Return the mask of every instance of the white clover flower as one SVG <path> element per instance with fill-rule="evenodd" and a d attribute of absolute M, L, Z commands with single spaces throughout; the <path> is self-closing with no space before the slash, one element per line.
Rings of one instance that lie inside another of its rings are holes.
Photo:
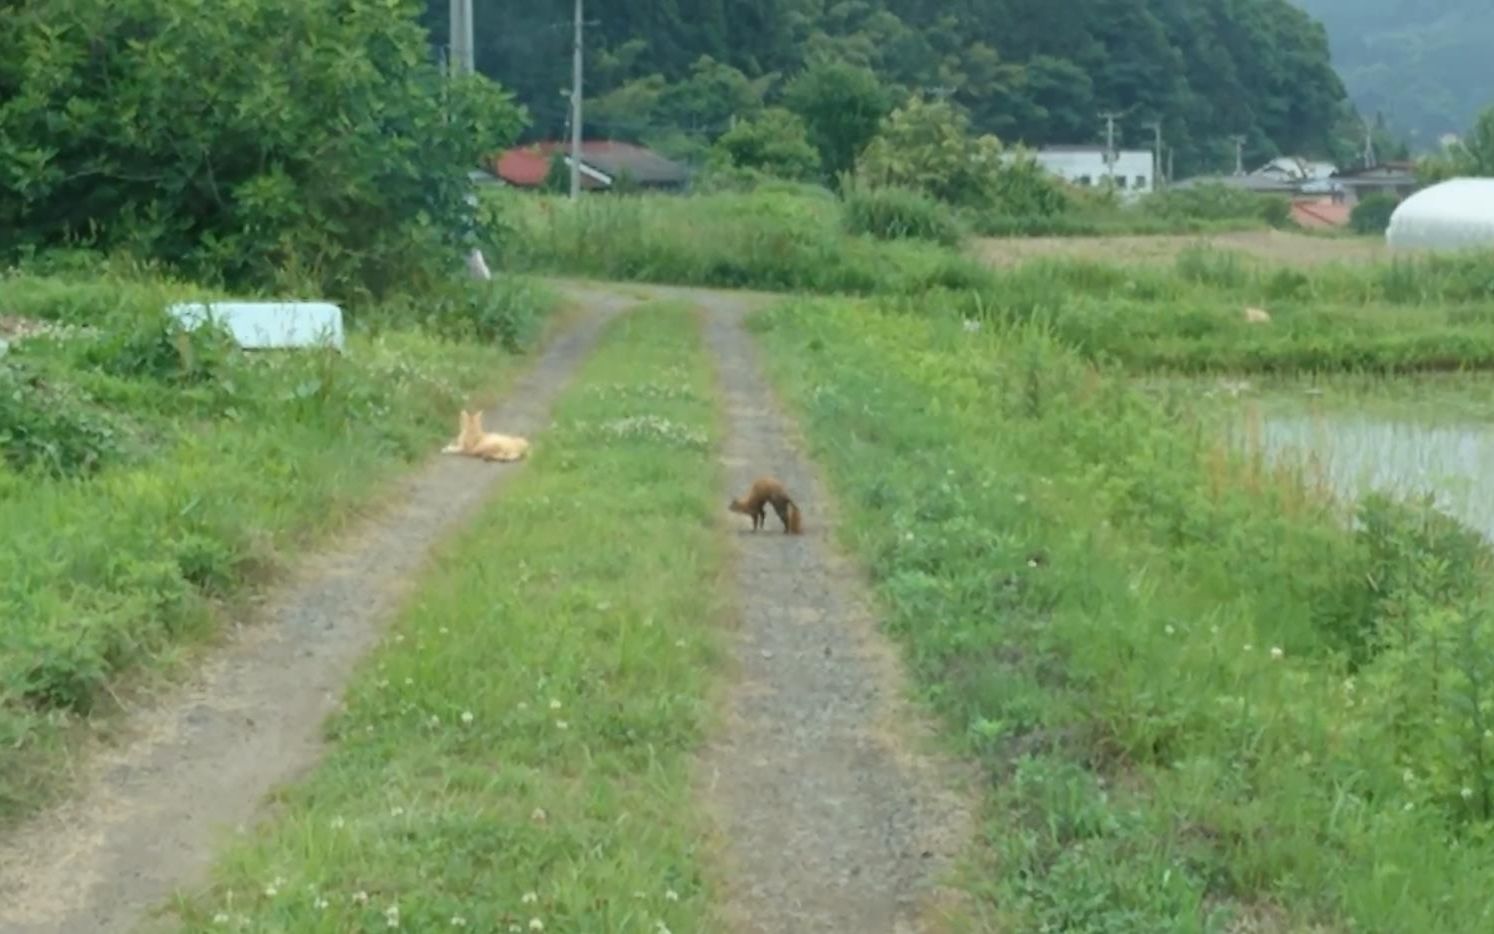
<path fill-rule="evenodd" d="M 461 722 L 466 725 L 470 725 L 474 720 L 474 714 L 470 711 L 464 711 L 461 715 Z"/>

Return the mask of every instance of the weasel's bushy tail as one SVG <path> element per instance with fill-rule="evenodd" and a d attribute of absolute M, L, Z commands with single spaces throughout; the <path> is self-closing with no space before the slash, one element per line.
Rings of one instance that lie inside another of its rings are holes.
<path fill-rule="evenodd" d="M 800 511 L 796 505 L 791 502 L 788 506 L 788 531 L 793 534 L 802 534 L 801 515 Z"/>

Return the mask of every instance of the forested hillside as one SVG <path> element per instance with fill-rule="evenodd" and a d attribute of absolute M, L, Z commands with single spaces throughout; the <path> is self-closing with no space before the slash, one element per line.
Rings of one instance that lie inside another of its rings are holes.
<path fill-rule="evenodd" d="M 892 90 L 946 90 L 971 113 L 974 129 L 1029 143 L 1078 143 L 1101 139 L 1103 111 L 1122 111 L 1122 143 L 1150 145 L 1146 122 L 1161 117 L 1181 172 L 1228 167 L 1234 158 L 1230 135 L 1243 133 L 1252 159 L 1282 151 L 1348 155 L 1346 94 L 1330 62 L 1325 32 L 1288 0 L 665 0 L 609 0 L 588 4 L 588 69 L 588 128 L 615 135 L 642 137 L 682 153 L 724 131 L 730 117 L 771 101 L 807 62 L 829 55 L 870 69 Z M 475 0 L 477 68 L 516 90 L 535 118 L 532 134 L 559 134 L 565 126 L 572 0 Z M 426 18 L 438 44 L 446 41 L 447 0 L 432 0 Z"/>
<path fill-rule="evenodd" d="M 1418 146 L 1433 146 L 1443 133 L 1467 131 L 1481 109 L 1494 102 L 1494 82 L 1490 78 L 1489 51 L 1494 48 L 1494 4 L 1486 0 L 1297 0 L 1303 8 L 1326 23 L 1335 61 L 1354 100 L 1366 114 L 1383 113 L 1393 128 L 1409 135 Z"/>

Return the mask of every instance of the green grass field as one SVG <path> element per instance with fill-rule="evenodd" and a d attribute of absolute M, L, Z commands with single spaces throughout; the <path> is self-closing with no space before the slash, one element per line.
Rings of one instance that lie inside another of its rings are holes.
<path fill-rule="evenodd" d="M 1304 475 L 1270 470 L 1259 458 L 1230 449 L 1184 393 L 1153 400 L 1032 325 L 969 331 L 956 320 L 913 317 L 846 302 L 814 301 L 767 313 L 757 323 L 775 379 L 794 404 L 847 509 L 844 540 L 872 574 L 889 629 L 901 641 L 925 696 L 963 751 L 983 764 L 992 781 L 982 844 L 969 877 L 985 930 L 1235 930 L 1252 922 L 1265 930 L 1482 931 L 1492 922 L 1494 898 L 1481 882 L 1494 867 L 1489 821 L 1494 815 L 1494 734 L 1484 725 L 1494 699 L 1488 545 L 1449 520 L 1392 502 L 1367 501 L 1358 527 Z"/>
<path fill-rule="evenodd" d="M 1126 262 L 1124 249 L 1107 256 L 1099 239 L 1092 256 L 1036 257 L 1016 265 L 984 261 L 980 249 L 956 248 L 921 240 L 886 241 L 846 233 L 835 197 L 784 190 L 749 195 L 725 194 L 684 198 L 618 196 L 579 203 L 501 192 L 489 198 L 487 223 L 509 268 L 608 279 L 818 294 L 871 296 L 916 316 L 955 314 L 984 322 L 1038 321 L 1092 359 L 1119 363 L 1135 372 L 1212 373 L 1398 373 L 1494 369 L 1494 264 L 1486 254 L 1399 258 L 1370 262 L 1351 258 L 1306 268 L 1200 242 L 1177 249 L 1167 263 Z M 1273 316 L 1270 325 L 1252 326 L 1243 319 L 1246 307 L 1262 307 Z"/>
<path fill-rule="evenodd" d="M 884 622 L 951 746 L 985 770 L 983 821 L 965 876 L 975 930 L 1484 932 L 1494 917 L 1494 551 L 1472 527 L 1419 501 L 1432 459 L 1477 474 L 1494 360 L 1494 265 L 1478 254 L 1295 267 L 1198 245 L 1161 264 L 1042 258 L 1002 267 L 934 242 L 849 235 L 833 197 L 786 189 L 705 197 L 495 200 L 487 221 L 511 270 L 798 292 L 753 320 L 765 361 L 838 496 L 843 544 L 868 572 Z M 438 930 L 711 931 L 713 901 L 687 763 L 707 731 L 723 584 L 715 389 L 693 315 L 668 304 L 638 310 L 615 322 L 518 478 L 436 557 L 386 641 L 357 674 L 322 765 L 279 798 L 266 826 L 229 847 L 210 887 L 179 904 L 189 930 Z M 252 360 L 207 340 L 183 345 L 141 309 L 192 289 L 162 280 L 88 283 L 33 276 L 5 294 L 24 315 L 102 328 L 72 340 L 18 344 L 0 367 L 0 528 L 22 531 L 0 543 L 0 614 L 28 621 L 0 639 L 0 749 L 0 820 L 42 801 L 69 727 L 105 701 L 119 679 L 168 663 L 265 569 L 348 516 L 400 466 L 444 438 L 455 403 L 510 368 L 543 299 L 522 277 L 484 291 L 360 310 L 350 355 Z M 1337 457 L 1406 464 L 1407 483 L 1347 489 L 1324 461 L 1273 456 L 1302 413 L 1336 422 Z M 1447 437 L 1348 422 L 1382 415 Z M 1245 307 L 1267 308 L 1270 324 L 1246 324 Z M 1494 492 L 1469 499 L 1494 520 Z"/>
<path fill-rule="evenodd" d="M 289 354 L 245 354 L 209 336 L 188 339 L 170 329 L 160 311 L 169 300 L 202 294 L 190 285 L 151 278 L 91 280 L 33 276 L 0 278 L 0 311 L 35 323 L 86 328 L 67 337 L 18 340 L 0 363 L 0 620 L 0 768 L 0 824 L 31 809 L 61 789 L 56 775 L 72 726 L 111 707 L 122 677 L 168 668 L 184 648 L 214 632 L 223 607 L 262 580 L 287 557 L 334 530 L 364 507 L 402 470 L 431 454 L 453 431 L 454 413 L 471 396 L 498 390 L 515 368 L 515 357 L 488 341 L 443 339 L 399 321 L 395 309 L 383 309 L 385 329 L 353 331 L 344 356 L 326 350 Z"/>
<path fill-rule="evenodd" d="M 449 929 L 649 932 L 706 930 L 708 898 L 697 856 L 702 831 L 688 803 L 688 758 L 707 724 L 706 696 L 716 651 L 724 541 L 715 531 L 720 483 L 713 451 L 720 430 L 711 374 L 693 315 L 677 306 L 646 306 L 613 323 L 596 355 L 557 406 L 556 428 L 537 439 L 537 453 L 518 478 L 440 553 L 383 647 L 367 660 L 348 695 L 346 711 L 331 726 L 332 750 L 313 776 L 287 794 L 267 827 L 228 853 L 213 890 L 184 906 L 189 930 L 215 930 L 225 921 L 255 930 L 340 931 L 396 927 L 424 932 Z"/>

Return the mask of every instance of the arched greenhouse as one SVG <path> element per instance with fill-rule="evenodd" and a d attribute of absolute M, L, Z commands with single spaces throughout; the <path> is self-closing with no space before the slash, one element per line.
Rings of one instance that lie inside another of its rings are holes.
<path fill-rule="evenodd" d="M 1409 196 L 1393 212 L 1386 233 L 1387 242 L 1392 248 L 1422 250 L 1457 250 L 1484 247 L 1494 249 L 1494 178 L 1456 178 L 1427 187 Z"/>

